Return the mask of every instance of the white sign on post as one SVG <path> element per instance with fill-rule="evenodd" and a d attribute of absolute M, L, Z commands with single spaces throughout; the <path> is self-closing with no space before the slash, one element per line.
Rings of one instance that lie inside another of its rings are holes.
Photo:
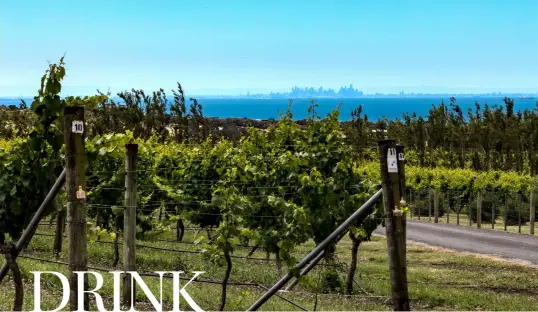
<path fill-rule="evenodd" d="M 387 156 L 387 160 L 388 172 L 391 173 L 397 173 L 398 171 L 397 158 L 397 154 L 395 148 L 389 148 L 388 151 Z"/>
<path fill-rule="evenodd" d="M 84 125 L 82 121 L 73 121 L 72 124 L 72 133 L 77 133 L 82 134 L 84 131 Z"/>
<path fill-rule="evenodd" d="M 398 160 L 405 160 L 405 158 L 404 153 L 399 153 L 398 156 Z"/>

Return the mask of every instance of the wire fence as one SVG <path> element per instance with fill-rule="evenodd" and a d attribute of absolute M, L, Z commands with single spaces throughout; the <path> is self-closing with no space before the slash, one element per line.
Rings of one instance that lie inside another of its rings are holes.
<path fill-rule="evenodd" d="M 318 296 L 341 297 L 374 300 L 381 300 L 385 301 L 389 299 L 389 296 L 381 296 L 371 295 L 365 292 L 362 294 L 347 295 L 335 293 L 326 293 L 302 291 L 287 291 L 286 293 L 293 296 L 300 295 L 309 296 L 315 298 L 314 311 L 316 310 L 317 300 Z M 68 266 L 68 263 L 58 260 L 58 255 L 55 259 L 45 256 L 42 251 L 36 251 L 29 248 L 19 255 L 19 258 L 51 264 L 64 266 Z M 151 246 L 140 244 L 136 244 L 136 248 L 153 250 L 159 252 L 168 252 L 190 254 L 202 254 L 202 251 L 176 249 Z M 268 285 L 251 281 L 248 282 L 231 280 L 226 282 L 227 285 L 239 287 L 250 287 L 266 291 L 273 285 Z M 303 311 L 308 311 L 310 310 L 289 299 L 285 294 L 275 294 L 276 297 Z M 216 279 L 207 279 L 195 278 L 192 282 L 204 284 L 208 284 L 223 285 L 224 281 Z M 116 270 L 107 268 L 91 263 L 91 258 L 87 269 L 103 272 L 112 272 Z M 230 255 L 232 258 L 267 262 L 276 260 L 256 257 Z M 318 267 L 334 267 L 341 270 L 346 270 L 345 263 L 339 263 L 329 264 L 327 263 L 319 263 Z M 160 274 L 142 271 L 137 274 L 146 277 L 160 278 Z M 100 241 L 89 241 L 90 244 L 99 244 L 114 245 L 116 242 Z M 34 235 L 53 238 L 54 234 L 36 232 Z M 191 281 L 191 279 L 186 277 L 179 277 L 180 280 Z M 171 241 L 176 243 L 195 244 L 194 242 L 181 242 Z M 42 222 L 39 226 L 49 226 L 49 223 Z M 162 278 L 172 278 L 171 275 L 164 274 Z M 354 280 L 355 284 L 360 287 L 358 283 Z M 172 242 L 169 240 L 163 240 L 161 241 Z M 117 245 L 123 245 L 119 241 Z M 68 236 L 62 235 L 63 239 Z M 194 230 L 197 228 L 190 228 Z"/>
<path fill-rule="evenodd" d="M 375 300 L 379 299 L 385 301 L 390 300 L 390 296 L 363 295 L 355 294 L 324 293 L 320 292 L 293 291 L 287 291 L 288 294 L 295 295 L 303 295 L 317 298 L 318 297 L 341 297 L 349 299 L 362 299 Z M 239 287 L 250 287 L 257 288 L 266 291 L 273 285 L 267 285 L 251 282 L 227 281 L 227 285 Z M 69 264 L 61 261 L 42 258 L 24 254 L 17 257 L 19 258 L 57 265 L 68 266 Z M 212 279 L 201 279 L 197 277 L 193 279 L 184 277 L 177 277 L 178 279 L 186 281 L 191 281 L 195 283 L 223 285 L 224 281 Z M 309 311 L 309 310 L 280 294 L 275 294 L 275 296 L 284 301 L 303 311 Z M 89 265 L 87 269 L 108 273 L 109 273 L 114 271 L 105 268 Z M 160 275 L 150 272 L 137 273 L 141 276 L 157 278 L 161 278 Z M 171 274 L 163 274 L 162 278 L 172 278 Z M 316 311 L 315 307 L 312 311 Z"/>
<path fill-rule="evenodd" d="M 525 220 L 524 210 L 529 211 L 530 198 L 519 194 L 501 193 L 490 191 L 479 194 L 460 192 L 443 192 L 431 190 L 422 191 L 408 190 L 406 194 L 412 218 L 428 219 L 434 222 L 437 216 L 437 222 L 457 223 L 463 225 L 470 220 L 475 225 L 477 220 L 471 218 L 476 214 L 479 201 L 483 214 L 492 218 L 492 226 L 497 226 L 505 220 L 503 212 L 505 208 L 516 207 L 516 212 L 522 212 L 516 216 L 520 229 L 526 225 L 522 222 Z M 151 246 L 137 242 L 136 248 L 151 250 L 157 258 L 161 252 L 166 253 L 202 254 L 197 250 L 192 250 Z M 22 254 L 20 258 L 65 266 L 67 263 L 52 259 L 47 259 L 43 252 L 38 255 L 31 254 L 31 250 Z M 230 281 L 228 285 L 240 287 L 250 287 L 262 290 L 267 289 L 267 285 L 255 282 Z M 289 296 L 303 294 L 317 298 L 321 296 L 347 296 L 340 294 L 325 294 L 321 292 L 292 291 Z M 348 295 L 349 299 L 355 299 L 364 298 L 368 300 L 388 300 L 389 296 L 375 296 L 367 294 L 361 295 Z M 304 307 L 291 300 L 282 294 L 276 294 L 277 297 L 299 309 L 306 311 Z M 267 263 L 275 259 L 232 255 L 233 258 L 262 261 Z M 222 285 L 223 281 L 216 279 L 198 279 L 193 282 L 208 284 Z M 87 267 L 92 270 L 107 272 L 113 271 L 104 267 L 92 263 Z M 340 265 L 340 269 L 347 269 L 341 264 L 334 264 L 320 263 L 319 267 L 336 267 Z M 157 241 L 172 242 L 188 245 L 196 245 L 196 242 L 183 242 L 164 239 Z M 206 228 L 185 226 L 185 230 L 198 231 L 207 230 Z M 141 271 L 140 275 L 150 277 L 160 277 L 154 273 Z M 55 222 L 42 221 L 39 227 L 54 226 Z M 54 234 L 36 232 L 35 236 L 54 237 Z M 467 288 L 472 289 L 473 285 L 452 285 L 448 287 Z M 410 283 L 437 284 L 434 282 L 409 280 Z M 113 242 L 105 241 L 94 241 L 90 243 L 112 245 Z M 486 226 L 487 217 L 481 216 L 482 227 Z M 450 284 L 438 282 L 439 286 L 447 286 Z M 254 248 L 254 245 L 246 245 L 240 247 Z M 383 281 L 389 281 L 388 277 L 383 277 Z M 374 275 L 367 278 L 375 279 Z M 120 241 L 117 245 L 123 245 Z"/>
<path fill-rule="evenodd" d="M 536 201 L 534 192 L 525 193 L 521 192 L 501 192 L 494 190 L 489 190 L 472 192 L 451 190 L 445 191 L 433 189 L 423 189 L 421 190 L 407 190 L 406 196 L 410 209 L 410 215 L 412 219 L 420 220 L 438 223 L 446 223 L 459 225 L 476 226 L 480 228 L 488 228 L 524 234 L 534 234 L 534 220 L 536 220 Z"/>

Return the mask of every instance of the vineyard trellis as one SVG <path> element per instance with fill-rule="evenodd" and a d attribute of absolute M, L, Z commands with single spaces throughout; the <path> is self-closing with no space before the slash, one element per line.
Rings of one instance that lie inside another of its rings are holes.
<path fill-rule="evenodd" d="M 378 200 L 381 193 L 379 190 L 373 197 L 369 199 L 365 205 L 355 213 L 356 217 L 351 218 L 344 224 L 339 227 L 343 230 L 346 229 L 355 222 L 358 216 L 362 216 L 363 217 L 370 213 L 372 204 L 373 203 Z M 318 245 L 316 250 L 311 253 L 311 258 L 320 254 L 325 251 L 325 247 L 331 242 L 336 235 L 341 233 L 335 231 L 332 237 L 330 237 L 326 240 L 326 244 L 322 245 Z M 62 262 L 43 259 L 34 258 L 30 256 L 21 256 L 30 259 L 36 259 L 39 261 L 47 261 L 52 263 L 63 264 L 67 264 Z M 258 284 L 252 283 L 234 283 L 232 284 L 239 285 L 249 285 L 259 287 L 266 289 L 266 287 Z M 97 270 L 106 271 L 106 269 L 90 266 L 87 268 Z M 151 246 L 135 245 L 136 247 L 147 248 L 152 248 Z M 309 258 L 305 258 L 307 259 L 303 260 L 304 264 L 309 264 Z M 175 252 L 187 252 L 189 251 L 177 250 L 172 250 Z M 290 303 L 299 308 L 306 310 L 299 306 L 294 303 L 290 302 Z M 277 294 L 277 296 L 289 302 L 290 301 Z M 263 218 L 268 217 L 276 217 L 274 216 L 258 216 Z M 143 276 L 155 276 L 150 274 L 143 274 Z M 114 206 L 105 207 L 101 207 L 98 208 L 108 208 L 110 209 Z M 41 233 L 34 233 L 37 235 L 48 235 Z M 289 279 L 294 275 L 289 273 Z M 51 226 L 54 223 L 50 223 L 45 225 Z M 103 243 L 109 243 L 107 242 L 100 242 Z M 129 206 L 125 206 L 126 209 Z M 216 281 L 210 281 L 214 283 Z"/>
<path fill-rule="evenodd" d="M 86 140 L 66 138 L 66 143 L 79 142 L 75 144 L 66 144 L 67 176 L 67 190 L 59 193 L 56 200 L 68 204 L 67 219 L 78 224 L 67 222 L 68 238 L 68 262 L 70 271 L 84 271 L 92 266 L 87 265 L 87 235 L 109 236 L 117 247 L 119 237 L 131 237 L 130 242 L 123 244 L 125 251 L 128 244 L 132 250 L 137 247 L 132 238 L 141 239 L 154 237 L 163 233 L 179 220 L 186 219 L 202 228 L 209 228 L 208 237 L 201 237 L 195 243 L 203 247 L 202 253 L 213 261 L 227 266 L 225 277 L 222 281 L 222 297 L 220 309 L 225 309 L 226 290 L 232 266 L 232 253 L 236 247 L 254 242 L 253 248 L 262 248 L 273 254 L 280 271 L 283 263 L 294 269 L 283 276 L 288 280 L 299 273 L 301 268 L 323 251 L 326 266 L 333 266 L 335 238 L 349 228 L 360 241 L 369 239 L 371 233 L 382 221 L 383 213 L 371 205 L 379 198 L 381 191 L 375 191 L 377 184 L 362 177 L 340 131 L 336 111 L 321 122 L 311 122 L 309 131 L 300 130 L 291 123 L 291 117 L 284 118 L 273 131 L 274 136 L 270 141 L 264 132 L 253 130 L 250 137 L 237 146 L 225 141 L 215 143 L 208 141 L 195 146 L 178 144 L 158 147 L 151 140 L 142 142 L 128 133 L 93 137 Z M 141 168 L 124 168 L 124 147 L 128 144 L 138 144 Z M 304 261 L 297 261 L 292 252 L 294 247 L 311 239 L 319 246 Z M 34 214 L 31 222 L 25 225 L 23 235 L 25 246 L 43 215 Z M 57 227 L 54 246 L 56 257 L 60 256 L 57 244 L 63 237 L 63 221 L 60 213 L 55 222 Z M 353 232 L 362 227 L 356 220 L 360 217 L 362 221 L 371 220 L 373 225 L 365 232 Z M 123 265 L 136 262 L 134 253 L 124 253 Z M 82 107 L 66 108 L 67 115 L 81 116 Z M 63 117 L 65 132 L 69 131 L 71 118 Z M 120 187 L 130 174 L 136 185 L 125 183 L 126 187 Z M 77 309 L 77 298 L 71 296 L 70 309 Z M 120 201 L 126 196 L 137 199 L 121 205 Z M 87 231 L 86 217 L 95 221 Z M 138 231 L 127 233 L 129 227 L 134 229 L 133 220 Z M 124 213 L 135 206 L 136 214 Z M 276 292 L 274 286 L 266 292 L 271 295 Z M 300 144 L 283 144 L 292 139 Z M 355 211 L 362 202 L 369 204 Z M 71 284 L 75 281 L 71 272 Z M 57 164 L 62 160 L 54 157 Z"/>
<path fill-rule="evenodd" d="M 439 218 L 427 221 L 438 223 L 450 223 L 458 225 L 474 225 L 478 228 L 488 228 L 507 231 L 513 231 L 522 234 L 534 235 L 536 213 L 534 188 L 529 193 L 493 190 L 479 190 L 475 192 L 452 190 L 421 189 L 419 190 L 410 190 L 410 209 L 411 218 L 420 219 L 432 214 L 431 206 L 439 208 L 433 210 L 433 215 Z"/>

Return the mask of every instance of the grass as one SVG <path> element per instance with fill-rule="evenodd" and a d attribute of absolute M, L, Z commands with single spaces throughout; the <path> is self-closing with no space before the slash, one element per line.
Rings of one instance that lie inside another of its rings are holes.
<path fill-rule="evenodd" d="M 407 249 L 409 290 L 411 299 L 411 309 L 416 310 L 538 310 L 538 269 L 493 258 L 454 252 L 426 246 L 410 244 Z M 373 237 L 372 241 L 364 243 L 360 247 L 356 281 L 367 294 L 357 291 L 357 295 L 348 296 L 337 293 L 322 293 L 318 285 L 323 272 L 328 267 L 318 267 L 291 292 L 281 292 L 280 295 L 309 310 L 313 310 L 315 304 L 317 310 L 392 310 L 390 303 L 390 289 L 386 245 L 384 237 Z M 224 268 L 206 261 L 199 255 L 137 248 L 137 271 L 180 270 L 190 271 L 199 270 L 206 271 L 200 278 L 220 280 L 224 274 Z M 252 282 L 269 286 L 277 280 L 277 271 L 275 261 L 233 259 L 232 281 Z M 67 267 L 28 259 L 18 259 L 24 277 L 25 297 L 25 310 L 33 310 L 33 277 L 30 271 L 58 271 L 67 275 Z M 262 288 L 250 286 L 229 286 L 226 310 L 245 310 L 264 293 Z M 204 310 L 216 310 L 220 302 L 221 285 L 194 283 L 187 286 L 187 291 Z M 42 309 L 51 310 L 58 306 L 61 296 L 60 281 L 56 278 L 45 275 L 42 282 Z M 112 245 L 89 243 L 89 259 L 90 265 L 111 269 L 113 250 Z M 24 255 L 52 260 L 52 237 L 35 236 Z M 9 311 L 12 307 L 13 293 L 13 282 L 7 278 L 0 284 L 0 309 Z M 261 310 L 299 310 L 295 306 L 277 297 L 272 297 Z M 351 243 L 347 238 L 339 243 L 336 253 L 339 262 L 349 263 Z M 102 292 L 106 308 L 112 310 L 112 280 L 107 274 L 103 273 L 105 280 Z M 168 242 L 138 242 L 150 246 L 188 250 L 195 250 L 197 246 Z M 171 283 L 168 279 L 164 284 L 165 309 L 172 309 Z M 137 310 L 155 310 L 140 290 L 136 293 L 139 300 Z M 296 249 L 297 256 L 304 255 L 312 249 L 314 243 L 309 243 Z M 143 279 L 157 295 L 158 279 L 149 277 Z M 194 231 L 188 231 L 183 241 L 194 241 Z M 240 247 L 235 255 L 246 255 L 250 249 Z M 40 233 L 52 233 L 52 228 L 40 227 Z M 252 257 L 265 258 L 265 252 L 256 252 Z M 65 242 L 60 261 L 66 262 Z M 183 300 L 180 309 L 189 309 Z M 339 274 L 344 282 L 345 271 Z M 95 282 L 90 277 L 90 285 Z M 173 238 L 171 232 L 168 239 Z"/>

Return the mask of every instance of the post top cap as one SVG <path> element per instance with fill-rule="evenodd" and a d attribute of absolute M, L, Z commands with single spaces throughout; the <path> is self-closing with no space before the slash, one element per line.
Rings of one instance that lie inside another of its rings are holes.
<path fill-rule="evenodd" d="M 394 144 L 395 142 L 395 140 L 389 139 L 387 140 L 382 140 L 378 141 L 378 144 L 379 146 L 387 144 Z"/>
<path fill-rule="evenodd" d="M 64 115 L 74 115 L 79 114 L 84 112 L 84 107 L 82 106 L 68 106 L 64 107 Z"/>

